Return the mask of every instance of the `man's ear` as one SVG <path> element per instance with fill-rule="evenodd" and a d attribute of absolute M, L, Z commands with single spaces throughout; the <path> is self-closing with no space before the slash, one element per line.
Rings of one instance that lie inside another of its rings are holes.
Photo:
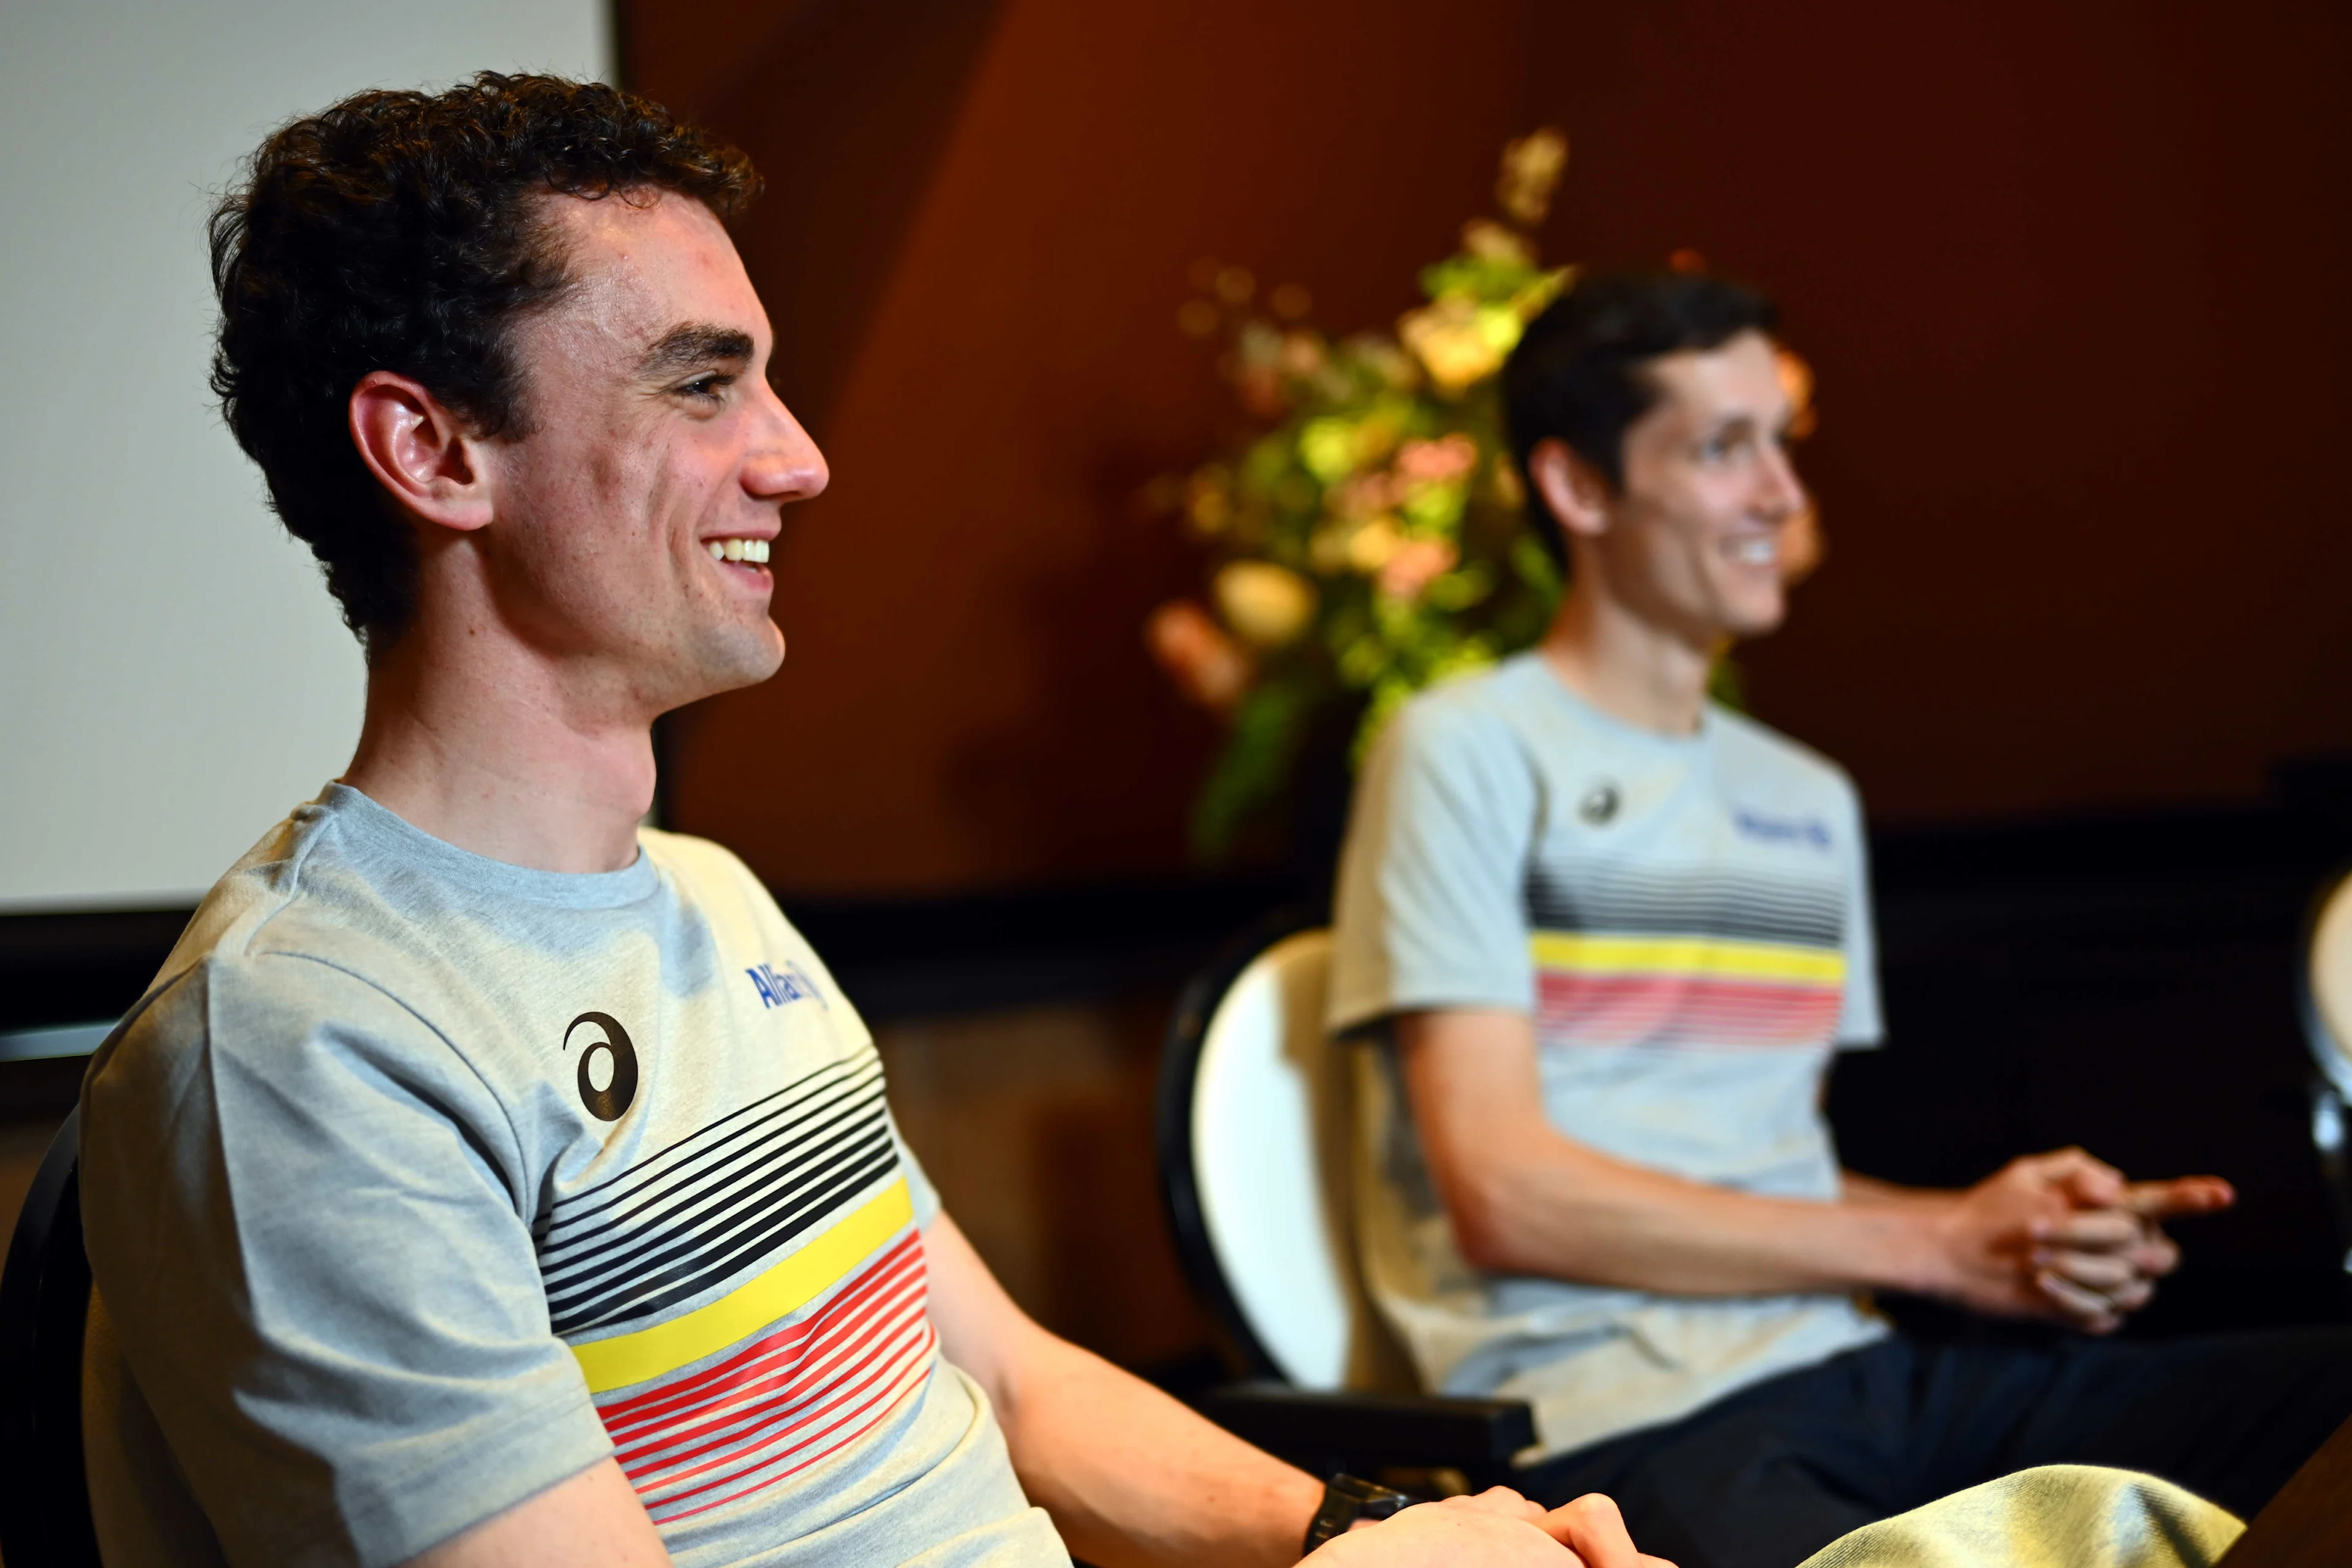
<path fill-rule="evenodd" d="M 1538 443 L 1528 455 L 1528 467 L 1530 478 L 1539 495 L 1570 536 L 1597 537 L 1608 529 L 1611 487 L 1601 474 L 1563 441 L 1552 437 Z"/>
<path fill-rule="evenodd" d="M 478 443 L 460 419 L 416 381 L 390 372 L 375 370 L 360 379 L 347 404 L 351 434 L 362 461 L 403 510 L 427 523 L 460 531 L 478 530 L 491 521 L 492 505 Z"/>

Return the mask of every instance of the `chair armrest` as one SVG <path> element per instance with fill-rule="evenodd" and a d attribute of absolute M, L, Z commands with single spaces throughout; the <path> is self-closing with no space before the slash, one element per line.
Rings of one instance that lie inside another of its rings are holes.
<path fill-rule="evenodd" d="M 1521 1401 L 1311 1391 L 1275 1382 L 1253 1382 L 1213 1389 L 1201 1402 L 1202 1412 L 1216 1425 L 1276 1455 L 1310 1465 L 1337 1462 L 1349 1468 L 1375 1467 L 1456 1468 L 1468 1471 L 1490 1471 L 1537 1441 L 1531 1407 Z"/>

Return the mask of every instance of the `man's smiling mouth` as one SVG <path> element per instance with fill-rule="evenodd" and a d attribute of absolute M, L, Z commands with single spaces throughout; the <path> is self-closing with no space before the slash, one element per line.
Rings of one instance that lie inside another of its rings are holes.
<path fill-rule="evenodd" d="M 707 546 L 712 560 L 754 564 L 765 564 L 770 559 L 771 540 L 743 537 L 708 540 Z"/>

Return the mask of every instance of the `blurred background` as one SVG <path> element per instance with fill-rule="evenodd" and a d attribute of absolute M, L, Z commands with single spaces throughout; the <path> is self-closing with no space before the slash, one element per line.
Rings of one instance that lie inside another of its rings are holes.
<path fill-rule="evenodd" d="M 1771 293 L 1818 380 L 1819 429 L 1801 453 L 1829 544 L 1785 631 L 1738 656 L 1748 706 L 1850 768 L 1873 815 L 1893 1049 L 1841 1070 L 1832 1106 L 1850 1163 L 1899 1180 L 1966 1182 L 2022 1150 L 2075 1142 L 2145 1174 L 2213 1169 L 2241 1184 L 2241 1209 L 2188 1231 L 2192 1265 L 2134 1332 L 2342 1315 L 2342 1252 L 2313 1160 L 2293 983 L 2304 907 L 2352 848 L 2352 545 L 2337 479 L 2352 400 L 2344 101 L 2352 20 L 2336 5 L 1800 0 L 1767 10 L 1689 0 L 1239 5 L 1232 0 L 790 0 L 425 6 L 437 41 L 390 48 L 357 5 L 12 5 L 0 27 L 11 166 L 0 274 L 9 485 L 0 492 L 0 1028 L 25 1031 L 0 1089 L 26 1150 L 71 1100 L 76 1034 L 133 1000 L 209 877 L 340 765 L 357 730 L 358 659 L 203 398 L 202 194 L 277 120 L 361 85 L 436 83 L 479 64 L 609 73 L 741 144 L 770 183 L 740 242 L 777 329 L 775 381 L 832 460 L 832 489 L 790 514 L 773 564 L 790 657 L 775 680 L 675 715 L 663 732 L 665 823 L 730 844 L 765 878 L 877 1022 L 906 1130 L 981 1250 L 1045 1322 L 1171 1379 L 1208 1348 L 1161 1229 L 1149 1136 L 1150 1079 L 1175 986 L 1234 928 L 1322 891 L 1313 845 L 1202 867 L 1186 821 L 1223 731 L 1155 667 L 1142 630 L 1156 605 L 1204 593 L 1205 546 L 1144 497 L 1253 428 L 1210 342 L 1178 325 L 1219 270 L 1303 290 L 1329 333 L 1391 328 L 1492 194 L 1505 142 L 1557 125 L 1572 153 L 1538 239 L 1548 263 L 1657 264 L 1678 250 Z M 131 299 L 178 301 L 170 322 L 118 331 Z M 80 135 L 93 94 L 122 124 Z M 144 464 L 152 426 L 187 458 Z"/>

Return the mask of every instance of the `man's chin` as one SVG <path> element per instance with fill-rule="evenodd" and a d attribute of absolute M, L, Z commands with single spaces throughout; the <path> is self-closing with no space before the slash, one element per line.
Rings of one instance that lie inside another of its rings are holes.
<path fill-rule="evenodd" d="M 1725 616 L 1725 631 L 1733 640 L 1745 641 L 1766 637 L 1780 629 L 1787 618 L 1787 602 L 1784 595 L 1775 594 L 1769 600 L 1761 598 L 1730 606 Z"/>
<path fill-rule="evenodd" d="M 762 632 L 748 632 L 703 648 L 691 675 L 680 681 L 667 708 L 674 709 L 708 698 L 762 684 L 778 671 L 783 662 L 785 647 L 782 633 L 771 623 L 762 623 Z"/>
<path fill-rule="evenodd" d="M 737 689 L 763 683 L 776 674 L 783 663 L 786 647 L 782 633 L 771 623 L 763 623 L 761 630 L 740 653 L 727 684 L 719 689 Z"/>

